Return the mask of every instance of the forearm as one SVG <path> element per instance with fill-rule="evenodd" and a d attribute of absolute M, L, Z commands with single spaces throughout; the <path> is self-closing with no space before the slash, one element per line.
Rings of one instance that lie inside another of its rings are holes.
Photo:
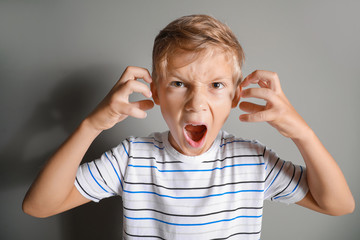
<path fill-rule="evenodd" d="M 291 138 L 297 146 L 305 162 L 307 169 L 307 179 L 311 195 L 323 212 L 333 215 L 339 215 L 352 212 L 354 207 L 354 200 L 344 176 L 341 170 L 336 162 L 315 134 L 310 128 L 308 128 L 302 132 L 302 136 L 298 138 Z"/>
<path fill-rule="evenodd" d="M 89 125 L 87 120 L 84 120 L 80 125 L 49 160 L 29 190 L 24 200 L 23 208 L 33 212 L 43 212 L 45 213 L 54 211 L 59 208 L 69 195 L 73 188 L 77 170 L 80 163 L 89 147 L 95 138 L 99 135 L 101 131 L 95 130 Z"/>
<path fill-rule="evenodd" d="M 244 88 L 251 84 L 258 84 L 261 88 L 251 88 L 243 90 L 241 96 L 245 98 L 249 98 L 253 97 L 266 100 L 266 106 L 245 102 L 240 103 L 240 108 L 250 114 L 244 114 L 240 115 L 240 120 L 250 122 L 256 122 L 265 121 L 278 130 L 283 136 L 291 138 L 297 146 L 301 153 L 307 167 L 307 179 L 310 191 L 308 195 L 297 204 L 317 211 L 333 215 L 340 215 L 349 213 L 354 210 L 355 204 L 353 197 L 342 172 L 333 158 L 325 148 L 314 133 L 290 103 L 281 89 L 280 82 L 277 74 L 272 72 L 257 70 L 246 77 L 240 85 Z"/>

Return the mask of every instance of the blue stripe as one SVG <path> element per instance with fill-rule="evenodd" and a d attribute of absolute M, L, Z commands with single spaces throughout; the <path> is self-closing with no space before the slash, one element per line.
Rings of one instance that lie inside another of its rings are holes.
<path fill-rule="evenodd" d="M 103 188 L 93 175 L 88 163 L 87 162 L 88 169 L 93 179 L 98 185 L 99 186 L 106 192 L 109 193 L 106 189 Z"/>
<path fill-rule="evenodd" d="M 246 140 L 235 140 L 233 141 L 227 142 L 223 144 L 220 145 L 220 147 L 222 147 L 228 144 L 232 143 L 241 142 L 245 142 L 249 143 L 252 141 Z"/>
<path fill-rule="evenodd" d="M 129 154 L 125 147 L 123 143 L 122 144 L 122 145 L 128 157 L 129 157 Z"/>
<path fill-rule="evenodd" d="M 269 189 L 276 179 L 281 171 L 285 163 L 285 161 L 283 161 L 283 163 L 280 169 L 275 177 L 271 183 L 267 188 L 265 191 L 265 192 Z"/>
<path fill-rule="evenodd" d="M 141 168 L 153 168 L 160 172 L 205 172 L 217 170 L 221 170 L 225 168 L 241 166 L 253 166 L 264 165 L 264 163 L 249 163 L 247 164 L 239 164 L 229 165 L 222 167 L 218 167 L 211 169 L 203 169 L 197 170 L 193 169 L 183 170 L 161 170 L 156 166 L 138 165 L 129 164 L 128 166 L 130 167 Z"/>
<path fill-rule="evenodd" d="M 146 144 L 150 144 L 155 145 L 153 146 L 159 149 L 162 150 L 164 149 L 164 147 L 160 147 L 156 145 L 152 142 L 140 141 L 131 141 L 131 140 L 128 142 L 133 143 L 139 143 Z"/>
<path fill-rule="evenodd" d="M 121 185 L 123 191 L 123 188 L 124 190 L 122 182 L 118 173 L 113 165 L 111 161 L 105 152 L 105 155 L 108 160 L 112 166 L 112 167 L 116 174 Z"/>
<path fill-rule="evenodd" d="M 302 177 L 303 171 L 303 169 L 301 165 L 300 167 L 301 171 L 299 179 L 296 186 L 295 187 L 292 191 L 293 192 L 288 193 L 288 194 L 276 197 L 273 199 L 279 199 L 277 198 L 285 197 L 293 193 L 298 187 Z"/>
<path fill-rule="evenodd" d="M 137 194 L 135 193 L 149 194 L 153 194 L 162 197 L 170 198 L 175 199 L 201 199 L 205 198 L 221 196 L 230 194 L 234 194 L 244 192 L 264 192 L 264 190 L 241 190 L 232 192 L 228 192 L 217 194 L 208 195 L 204 196 L 190 197 L 175 197 L 173 196 L 160 194 L 155 192 L 145 191 L 133 191 L 123 190 L 123 191 L 128 193 L 132 193 Z"/>
<path fill-rule="evenodd" d="M 232 218 L 228 219 L 224 219 L 216 221 L 201 223 L 188 224 L 172 223 L 164 221 L 159 219 L 153 218 L 139 218 L 129 217 L 125 215 L 123 216 L 126 218 L 132 220 L 152 220 L 156 221 L 170 225 L 181 226 L 202 226 L 216 223 L 223 222 L 227 222 L 235 220 L 241 218 L 260 218 L 263 216 L 261 215 L 253 215 L 255 216 L 249 215 L 242 215 Z"/>

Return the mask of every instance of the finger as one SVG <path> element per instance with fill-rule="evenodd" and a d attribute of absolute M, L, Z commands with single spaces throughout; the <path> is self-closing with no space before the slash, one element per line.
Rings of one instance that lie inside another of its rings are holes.
<path fill-rule="evenodd" d="M 241 84 L 242 87 L 246 87 L 250 85 L 251 84 L 259 84 L 259 86 L 269 88 L 276 91 L 281 90 L 280 81 L 278 76 L 277 73 L 268 71 L 260 70 L 256 70 L 250 74 L 245 78 Z"/>
<path fill-rule="evenodd" d="M 241 97 L 246 98 L 254 98 L 263 99 L 263 100 L 272 102 L 274 101 L 276 96 L 273 90 L 271 90 L 267 88 L 250 88 L 243 90 L 241 94 Z"/>
<path fill-rule="evenodd" d="M 148 98 L 149 98 L 153 95 L 152 94 L 149 87 L 145 84 L 141 82 L 134 80 L 128 80 L 121 88 L 121 95 L 124 96 L 128 97 L 131 94 L 135 92 L 137 93 L 141 93 L 144 96 Z"/>
<path fill-rule="evenodd" d="M 128 104 L 122 108 L 122 114 L 130 116 L 136 118 L 145 118 L 147 115 L 147 113 L 143 110 L 138 107 L 137 104 L 131 103 Z"/>
<path fill-rule="evenodd" d="M 240 109 L 244 111 L 249 113 L 253 113 L 261 111 L 264 111 L 265 110 L 265 106 L 260 105 L 248 102 L 241 102 L 239 106 Z"/>
<path fill-rule="evenodd" d="M 260 111 L 255 113 L 245 114 L 240 115 L 239 120 L 245 122 L 260 122 L 271 121 L 272 119 L 272 115 L 273 115 L 271 110 L 266 110 L 264 111 Z"/>
<path fill-rule="evenodd" d="M 129 66 L 128 66 L 120 78 L 119 82 L 125 82 L 129 80 L 133 80 L 142 79 L 146 82 L 149 83 L 153 82 L 150 74 L 148 70 L 144 68 Z"/>
<path fill-rule="evenodd" d="M 147 113 L 145 111 L 150 109 L 153 108 L 154 104 L 151 100 L 140 100 L 142 101 L 133 102 L 129 104 L 130 108 L 127 110 L 129 111 L 127 115 L 137 118 L 143 118 L 147 117 Z"/>
<path fill-rule="evenodd" d="M 141 101 L 133 102 L 132 101 L 131 105 L 144 111 L 146 111 L 152 109 L 154 106 L 154 102 L 150 100 L 139 100 Z"/>

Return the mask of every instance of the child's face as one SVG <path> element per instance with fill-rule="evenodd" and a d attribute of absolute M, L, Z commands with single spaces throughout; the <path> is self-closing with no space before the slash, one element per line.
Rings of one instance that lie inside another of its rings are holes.
<path fill-rule="evenodd" d="M 210 57 L 199 57 L 194 61 L 192 54 L 186 53 L 175 55 L 171 60 L 167 70 L 166 76 L 157 83 L 151 86 L 155 103 L 160 105 L 161 111 L 170 131 L 169 140 L 173 147 L 183 154 L 188 155 L 199 155 L 207 151 L 211 146 L 226 120 L 230 112 L 231 108 L 237 106 L 240 94 L 240 88 L 235 83 L 233 79 L 233 70 L 232 65 L 227 59 L 225 54 L 216 52 Z"/>

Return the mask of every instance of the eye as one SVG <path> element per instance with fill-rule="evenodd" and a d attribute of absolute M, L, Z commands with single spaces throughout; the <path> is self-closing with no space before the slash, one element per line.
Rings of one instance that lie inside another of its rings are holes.
<path fill-rule="evenodd" d="M 212 86 L 212 88 L 218 89 L 222 89 L 224 86 L 224 84 L 219 82 L 215 82 L 211 84 Z"/>
<path fill-rule="evenodd" d="M 185 87 L 185 84 L 183 82 L 179 81 L 172 81 L 170 84 L 170 86 L 177 87 L 175 88 L 180 88 Z"/>

